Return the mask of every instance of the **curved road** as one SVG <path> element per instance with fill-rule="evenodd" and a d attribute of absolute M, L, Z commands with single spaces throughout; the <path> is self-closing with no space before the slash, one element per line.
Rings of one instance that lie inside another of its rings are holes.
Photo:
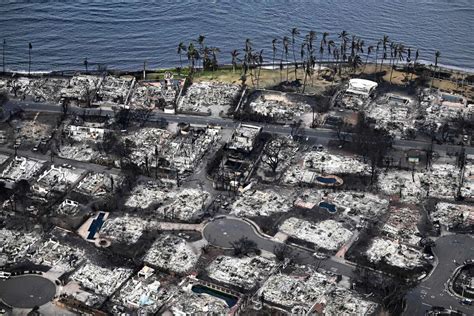
<path fill-rule="evenodd" d="M 203 237 L 211 244 L 219 247 L 228 248 L 232 248 L 232 243 L 245 236 L 250 240 L 254 241 L 259 249 L 274 253 L 275 247 L 283 244 L 277 240 L 268 239 L 257 232 L 254 226 L 243 220 L 236 218 L 225 217 L 213 220 L 206 225 L 203 230 Z M 350 264 L 345 263 L 343 259 L 330 258 L 321 261 L 312 256 L 312 252 L 308 250 L 294 246 L 289 245 L 292 249 L 292 255 L 297 263 L 302 264 L 315 266 L 332 272 L 350 277 L 353 277 L 353 268 Z"/>
<path fill-rule="evenodd" d="M 468 315 L 474 315 L 474 307 L 460 304 L 459 299 L 450 295 L 445 289 L 448 281 L 456 267 L 460 264 L 469 259 L 474 259 L 474 237 L 467 235 L 454 234 L 438 238 L 434 250 L 438 263 L 433 272 L 414 289 L 407 295 L 407 308 L 404 315 L 422 315 L 433 306 L 440 306 L 462 311 Z"/>

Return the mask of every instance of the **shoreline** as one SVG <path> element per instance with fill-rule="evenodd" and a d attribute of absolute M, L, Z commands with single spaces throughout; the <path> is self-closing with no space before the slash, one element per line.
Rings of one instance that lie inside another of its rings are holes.
<path fill-rule="evenodd" d="M 474 75 L 474 68 L 465 68 L 438 63 L 438 71 L 445 71 L 455 73 L 470 75 Z M 65 73 L 85 73 L 84 69 L 63 69 L 59 70 L 47 70 L 31 71 L 30 74 L 34 76 L 37 75 L 43 75 Z M 116 74 L 125 74 L 143 72 L 143 68 L 129 69 L 121 69 L 107 68 L 107 71 Z M 174 66 L 146 69 L 147 73 L 170 71 L 175 71 L 179 66 L 172 67 Z M 28 76 L 28 70 L 14 70 L 6 68 L 5 73 L 0 72 L 1 75 L 10 74 L 24 75 Z M 271 69 L 273 63 L 262 63 L 262 69 L 279 71 L 279 63 L 275 62 L 275 69 Z M 423 59 L 416 63 L 428 68 L 433 64 Z M 221 64 L 218 69 L 232 69 L 232 64 Z M 337 64 L 333 61 L 324 61 L 320 64 L 324 67 L 328 65 Z M 283 63 L 285 70 L 287 65 L 293 66 L 294 62 Z M 398 62 L 398 67 L 407 63 L 405 62 Z M 97 73 L 97 70 L 89 70 L 88 73 Z M 186 69 L 189 67 L 183 63 L 182 69 Z M 368 62 L 367 66 L 376 64 L 373 62 Z M 388 66 L 388 60 L 386 60 L 383 66 Z M 319 63 L 316 63 L 315 69 L 319 68 Z M 202 69 L 199 67 L 194 67 L 197 69 Z M 380 65 L 379 61 L 376 65 Z M 237 69 L 240 68 L 238 64 Z"/>

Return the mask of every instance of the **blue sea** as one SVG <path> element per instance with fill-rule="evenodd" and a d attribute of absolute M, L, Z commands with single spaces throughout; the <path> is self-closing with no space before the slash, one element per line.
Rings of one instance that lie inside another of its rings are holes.
<path fill-rule="evenodd" d="M 162 68 L 179 65 L 179 57 L 176 52 L 178 43 L 196 40 L 199 34 L 205 35 L 207 45 L 220 47 L 219 61 L 230 63 L 230 51 L 243 48 L 246 37 L 250 39 L 255 49 L 263 49 L 267 63 L 271 58 L 271 39 L 290 35 L 290 30 L 296 26 L 303 35 L 312 29 L 319 34 L 317 42 L 321 39 L 321 32 L 330 32 L 329 39 L 337 40 L 337 34 L 344 30 L 365 40 L 366 45 L 374 43 L 387 34 L 394 42 L 402 42 L 407 46 L 420 49 L 420 59 L 432 63 L 436 49 L 441 52 L 440 63 L 455 68 L 474 70 L 474 0 L 301 0 L 280 0 L 184 1 L 0 1 L 0 41 L 6 40 L 5 59 L 7 70 L 25 70 L 28 66 L 28 43 L 32 44 L 31 56 L 33 70 L 38 71 L 84 69 L 83 62 L 86 57 L 91 68 L 101 64 L 113 69 L 129 70 L 142 68 L 145 60 L 148 68 Z"/>

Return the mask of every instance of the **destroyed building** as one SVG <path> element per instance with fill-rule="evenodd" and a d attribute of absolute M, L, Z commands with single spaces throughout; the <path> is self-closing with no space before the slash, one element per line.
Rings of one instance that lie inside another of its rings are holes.
<path fill-rule="evenodd" d="M 219 256 L 207 267 L 208 276 L 217 281 L 242 288 L 246 290 L 250 290 L 258 284 L 262 283 L 274 272 L 276 265 L 274 261 L 259 256 L 238 258 L 225 256 Z"/>
<path fill-rule="evenodd" d="M 85 170 L 73 168 L 67 168 L 59 166 L 51 165 L 50 169 L 43 172 L 38 178 L 37 182 L 33 184 L 32 191 L 38 196 L 43 198 L 48 196 L 52 192 L 58 192 L 62 193 L 72 188 L 75 184 L 81 177 L 84 171 Z"/>
<path fill-rule="evenodd" d="M 102 81 L 99 89 L 97 93 L 97 102 L 101 105 L 126 104 L 129 98 L 132 89 L 135 83 L 135 78 L 130 76 L 116 77 L 109 75 L 107 75 Z"/>
<path fill-rule="evenodd" d="M 435 209 L 430 212 L 431 220 L 435 223 L 442 225 L 449 230 L 453 229 L 454 230 L 458 229 L 461 230 L 468 230 L 472 231 L 474 228 L 474 206 L 470 205 L 458 204 L 444 202 L 440 202 L 436 204 Z"/>
<path fill-rule="evenodd" d="M 242 217 L 269 216 L 276 213 L 284 213 L 291 210 L 293 202 L 291 195 L 282 195 L 272 190 L 246 190 L 233 204 L 231 214 Z"/>
<path fill-rule="evenodd" d="M 167 271 L 183 274 L 193 269 L 199 258 L 199 253 L 194 249 L 182 238 L 172 235 L 167 234 L 165 235 L 160 235 L 148 251 L 144 259 L 144 262 L 151 266 Z"/>
<path fill-rule="evenodd" d="M 173 286 L 163 284 L 161 281 L 163 281 L 160 274 L 156 274 L 155 270 L 145 265 L 138 273 L 137 275 L 127 281 L 114 296 L 112 299 L 113 302 L 120 305 L 133 310 L 139 310 L 140 312 L 151 313 L 155 313 L 167 302 L 174 296 L 177 289 Z"/>
<path fill-rule="evenodd" d="M 409 208 L 403 208 L 391 207 L 388 218 L 382 227 L 382 232 L 391 238 L 398 240 L 399 242 L 406 243 L 412 245 L 418 245 L 421 239 L 421 234 L 417 226 L 421 219 L 421 214 L 417 209 Z"/>
<path fill-rule="evenodd" d="M 0 254 L 5 255 L 8 263 L 20 262 L 32 248 L 36 242 L 40 240 L 40 235 L 34 232 L 26 232 L 2 228 L 0 231 L 0 240 L 2 240 L 2 243 L 0 243 Z"/>
<path fill-rule="evenodd" d="M 130 269 L 119 267 L 108 268 L 99 266 L 91 262 L 88 262 L 83 265 L 71 275 L 71 279 L 79 283 L 84 288 L 91 291 L 96 294 L 106 296 L 112 295 L 122 284 L 126 280 L 130 277 L 133 271 Z"/>
<path fill-rule="evenodd" d="M 264 117 L 270 118 L 273 120 L 285 122 L 292 122 L 301 118 L 304 114 L 312 112 L 313 107 L 317 106 L 315 99 L 309 96 L 276 91 L 258 90 L 251 94 L 248 98 L 247 104 L 244 110 L 247 110 L 251 113 Z"/>
<path fill-rule="evenodd" d="M 370 246 L 366 252 L 366 255 L 369 261 L 373 263 L 378 263 L 382 262 L 389 265 L 403 269 L 412 269 L 422 267 L 426 262 L 421 251 L 416 248 L 407 245 L 390 239 L 377 237 L 373 239 Z"/>
<path fill-rule="evenodd" d="M 300 314 L 323 313 L 329 315 L 372 315 L 378 309 L 378 304 L 363 298 L 355 292 L 339 287 L 336 283 L 334 278 L 318 272 L 312 271 L 301 271 L 297 270 L 292 274 L 274 274 L 268 279 L 258 293 L 263 303 L 282 309 L 287 313 L 296 314 Z"/>
<path fill-rule="evenodd" d="M 31 180 L 41 169 L 43 167 L 44 161 L 42 161 L 30 158 L 22 157 L 15 156 L 11 161 L 9 165 L 6 166 L 1 175 L 1 179 L 10 185 L 10 186 L 17 182 L 21 180 Z"/>
<path fill-rule="evenodd" d="M 321 222 L 315 223 L 292 217 L 283 222 L 279 229 L 282 232 L 288 235 L 301 240 L 314 244 L 315 249 L 324 249 L 330 251 L 336 251 L 351 238 L 352 232 L 344 227 L 342 224 L 333 220 L 326 220 Z"/>
<path fill-rule="evenodd" d="M 89 75 L 74 75 L 69 81 L 68 85 L 60 91 L 61 98 L 70 105 L 90 107 L 95 100 L 97 92 L 98 91 L 102 81 L 102 78 L 100 77 Z"/>
<path fill-rule="evenodd" d="M 102 196 L 113 192 L 122 185 L 123 179 L 122 177 L 113 174 L 109 174 L 104 172 L 98 173 L 91 172 L 86 175 L 79 183 L 76 187 L 75 191 L 91 196 Z"/>
<path fill-rule="evenodd" d="M 236 85 L 214 82 L 201 82 L 197 83 L 193 83 L 190 87 L 188 87 L 186 92 L 179 101 L 177 108 L 179 113 L 197 113 L 216 116 L 221 112 L 226 113 L 233 105 L 237 103 L 240 95 L 240 87 Z"/>

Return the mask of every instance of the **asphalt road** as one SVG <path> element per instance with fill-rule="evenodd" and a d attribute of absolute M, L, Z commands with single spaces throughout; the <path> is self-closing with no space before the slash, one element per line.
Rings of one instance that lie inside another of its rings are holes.
<path fill-rule="evenodd" d="M 47 279 L 37 275 L 22 275 L 24 276 L 13 277 L 6 280 L 0 280 L 0 299 L 9 306 L 19 308 L 32 308 L 35 306 L 41 306 L 51 301 L 56 294 L 56 287 L 54 283 Z"/>
<path fill-rule="evenodd" d="M 229 119 L 219 117 L 184 115 L 178 115 L 154 112 L 149 117 L 149 121 L 159 121 L 163 119 L 169 122 L 185 122 L 193 124 L 214 124 L 230 128 L 234 128 L 238 126 L 240 122 Z M 34 111 L 60 113 L 62 110 L 61 106 L 55 104 L 12 100 L 5 105 L 5 111 L 8 112 L 16 108 L 20 108 L 26 111 Z M 328 140 L 332 139 L 337 140 L 337 134 L 334 130 L 320 128 L 314 129 L 305 128 L 304 135 L 309 138 L 320 143 L 326 144 Z M 419 140 L 409 140 L 395 139 L 392 146 L 399 149 L 429 149 L 430 143 Z M 252 122 L 251 124 L 255 125 L 262 126 L 264 131 L 276 134 L 289 135 L 291 132 L 291 127 L 278 125 L 266 124 Z M 93 108 L 87 109 L 75 107 L 69 107 L 69 113 L 74 113 L 81 114 L 85 111 L 91 114 L 104 115 L 114 116 L 113 110 L 104 108 L 98 109 Z M 435 144 L 434 151 L 454 153 L 461 151 L 461 146 L 445 144 L 441 145 Z M 474 147 L 470 146 L 464 147 L 467 154 L 474 154 Z"/>
<path fill-rule="evenodd" d="M 446 290 L 448 280 L 456 267 L 468 259 L 474 259 L 474 237 L 469 235 L 462 235 L 456 234 L 438 238 L 434 250 L 438 263 L 432 273 L 407 295 L 407 308 L 405 312 L 406 316 L 417 315 L 422 315 L 433 306 L 440 306 L 462 311 L 468 315 L 474 315 L 474 306 L 468 306 L 460 304 L 459 299 L 450 295 Z"/>
<path fill-rule="evenodd" d="M 273 253 L 276 247 L 283 244 L 278 241 L 269 239 L 256 232 L 255 228 L 249 223 L 241 219 L 224 217 L 216 219 L 208 223 L 203 230 L 203 236 L 208 242 L 216 246 L 226 248 L 231 248 L 233 242 L 238 241 L 241 237 L 246 237 L 250 240 L 254 241 L 259 249 Z M 298 247 L 292 247 L 292 254 L 295 258 L 294 260 L 300 264 L 312 265 L 332 272 L 350 277 L 353 277 L 353 266 L 335 258 L 329 258 L 325 260 L 320 260 L 313 257 L 312 252 Z"/>

